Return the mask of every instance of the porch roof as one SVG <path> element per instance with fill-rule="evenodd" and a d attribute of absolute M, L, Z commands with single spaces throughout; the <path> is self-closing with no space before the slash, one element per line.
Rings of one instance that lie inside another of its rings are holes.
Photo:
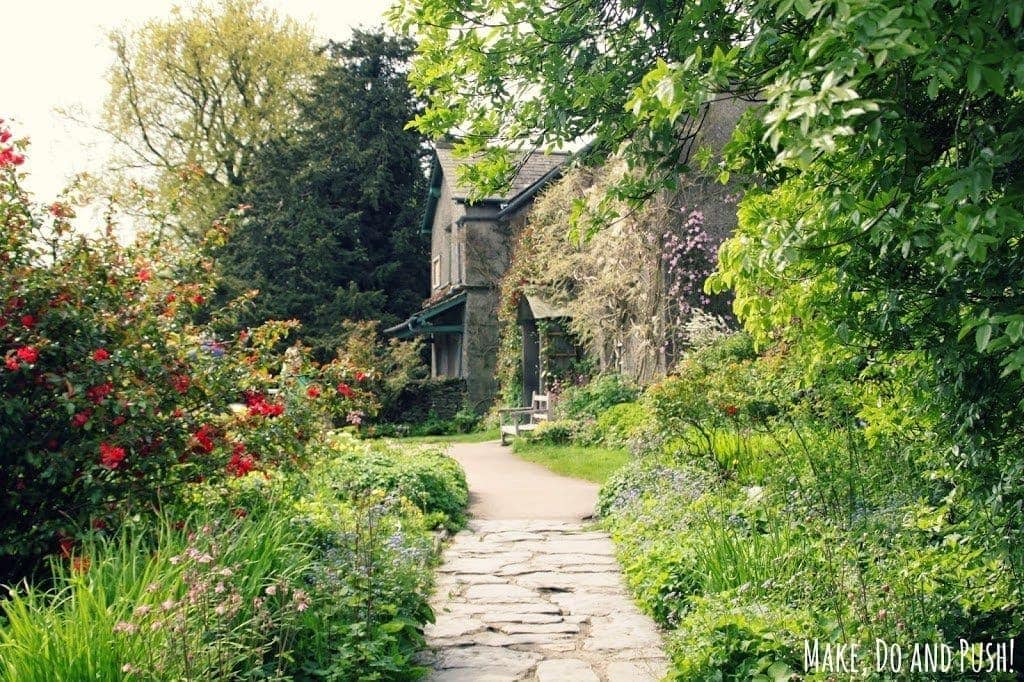
<path fill-rule="evenodd" d="M 543 298 L 535 294 L 524 294 L 520 302 L 518 317 L 519 322 L 532 319 L 544 319 L 567 318 L 571 316 L 564 307 L 554 305 Z"/>
<path fill-rule="evenodd" d="M 419 334 L 444 333 L 464 333 L 464 324 L 432 324 L 431 320 L 447 310 L 465 303 L 467 296 L 467 292 L 463 291 L 425 307 L 402 323 L 384 330 L 384 334 L 401 339 L 406 338 Z"/>

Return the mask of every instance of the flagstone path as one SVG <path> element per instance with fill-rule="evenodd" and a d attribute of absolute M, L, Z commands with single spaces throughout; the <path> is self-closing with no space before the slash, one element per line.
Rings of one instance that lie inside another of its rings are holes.
<path fill-rule="evenodd" d="M 589 528 L 584 519 L 592 514 L 597 493 L 596 485 L 556 475 L 540 466 L 521 460 L 496 443 L 455 444 L 450 452 L 465 467 L 471 494 L 471 522 L 446 548 L 432 603 L 438 620 L 425 631 L 432 652 L 428 657 L 433 682 L 485 682 L 514 681 L 555 682 L 647 682 L 661 679 L 666 667 L 661 638 L 653 622 L 637 610 L 625 588 L 608 535 Z"/>

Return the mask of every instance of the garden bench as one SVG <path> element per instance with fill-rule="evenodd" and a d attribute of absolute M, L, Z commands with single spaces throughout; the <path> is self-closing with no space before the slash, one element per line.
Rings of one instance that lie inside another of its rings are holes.
<path fill-rule="evenodd" d="M 538 424 L 547 421 L 550 415 L 549 410 L 549 395 L 532 392 L 531 406 L 518 408 L 503 408 L 499 410 L 499 421 L 502 445 L 506 445 L 509 438 L 518 437 L 521 433 L 534 430 Z"/>

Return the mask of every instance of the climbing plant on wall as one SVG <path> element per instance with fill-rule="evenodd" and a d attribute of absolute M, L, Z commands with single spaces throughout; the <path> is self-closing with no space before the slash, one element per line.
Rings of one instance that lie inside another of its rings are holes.
<path fill-rule="evenodd" d="M 527 226 L 519 233 L 511 265 L 502 282 L 502 301 L 498 316 L 503 329 L 498 374 L 507 400 L 519 400 L 522 383 L 522 338 L 516 319 L 521 296 L 525 293 L 536 294 L 570 313 L 567 328 L 587 346 L 598 369 L 622 371 L 644 381 L 667 370 L 678 350 L 688 343 L 685 324 L 694 311 L 711 307 L 721 313 L 726 306 L 703 292 L 703 283 L 714 267 L 716 250 L 726 226 L 717 214 L 713 231 L 709 229 L 702 206 L 733 207 L 726 199 L 726 188 L 717 186 L 695 193 L 696 182 L 682 183 L 691 193 L 663 193 L 644 210 L 629 212 L 622 206 L 625 217 L 587 240 L 571 240 L 565 206 L 582 199 L 585 210 L 594 209 L 606 188 L 631 172 L 621 160 L 597 169 L 573 169 L 559 183 L 549 188 L 535 203 Z"/>

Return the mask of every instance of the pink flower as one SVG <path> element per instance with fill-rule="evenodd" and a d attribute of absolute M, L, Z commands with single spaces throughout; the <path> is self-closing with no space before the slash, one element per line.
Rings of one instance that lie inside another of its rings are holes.
<path fill-rule="evenodd" d="M 117 623 L 113 628 L 113 633 L 125 633 L 130 634 L 136 632 L 138 628 L 135 624 L 122 620 Z"/>

